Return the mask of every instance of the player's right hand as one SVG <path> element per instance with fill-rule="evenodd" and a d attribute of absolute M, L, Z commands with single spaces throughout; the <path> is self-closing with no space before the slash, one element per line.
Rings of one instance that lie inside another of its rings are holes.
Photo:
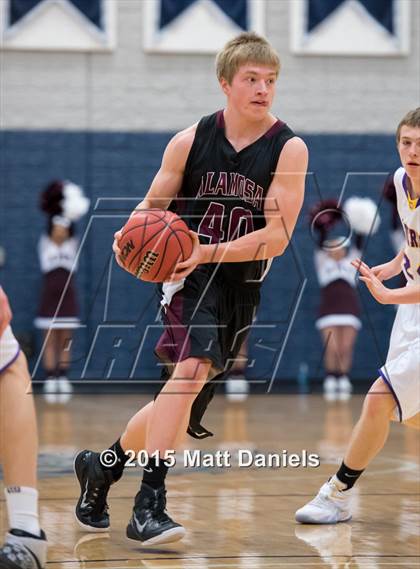
<path fill-rule="evenodd" d="M 360 274 L 359 279 L 363 281 L 366 285 L 372 295 L 376 300 L 382 304 L 387 304 L 391 303 L 392 291 L 384 285 L 382 283 L 374 274 L 371 268 L 365 263 L 360 259 L 356 259 L 351 262 L 352 266 L 356 268 Z"/>
<path fill-rule="evenodd" d="M 0 338 L 7 327 L 10 323 L 12 318 L 12 313 L 8 299 L 8 297 L 0 285 Z"/>
<path fill-rule="evenodd" d="M 118 244 L 119 239 L 121 239 L 122 235 L 122 229 L 121 229 L 114 233 L 114 239 L 112 247 L 112 249 L 114 253 L 116 262 L 120 267 L 124 268 L 124 266 L 120 258 L 121 252 L 121 251 Z"/>

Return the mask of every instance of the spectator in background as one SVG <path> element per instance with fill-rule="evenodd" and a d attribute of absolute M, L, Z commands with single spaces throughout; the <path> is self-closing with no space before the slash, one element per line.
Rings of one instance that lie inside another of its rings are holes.
<path fill-rule="evenodd" d="M 318 233 L 318 246 L 314 255 L 315 267 L 321 290 L 321 297 L 316 327 L 321 333 L 324 346 L 324 360 L 325 378 L 323 384 L 325 399 L 330 400 L 347 400 L 351 397 L 352 386 L 349 376 L 352 365 L 354 345 L 361 326 L 359 301 L 356 291 L 356 269 L 351 265 L 351 261 L 361 256 L 363 236 L 377 230 L 378 222 L 375 205 L 370 199 L 353 197 L 348 200 L 342 210 L 336 200 L 326 200 L 315 205 L 310 214 L 311 227 Z M 331 238 L 331 231 L 343 218 L 343 211 L 351 224 L 348 237 L 340 236 Z M 352 231 L 354 235 L 354 244 L 352 244 Z"/>
<path fill-rule="evenodd" d="M 40 207 L 47 216 L 47 226 L 46 233 L 42 234 L 38 246 L 39 257 L 43 280 L 39 310 L 35 323 L 36 328 L 44 330 L 43 363 L 45 374 L 44 390 L 50 402 L 56 402 L 55 394 L 70 395 L 74 389 L 67 376 L 70 363 L 72 331 L 79 326 L 79 312 L 73 274 L 76 269 L 76 261 L 78 246 L 78 241 L 75 236 L 74 223 L 86 213 L 89 207 L 89 200 L 84 196 L 81 188 L 68 181 L 52 181 L 41 194 Z"/>

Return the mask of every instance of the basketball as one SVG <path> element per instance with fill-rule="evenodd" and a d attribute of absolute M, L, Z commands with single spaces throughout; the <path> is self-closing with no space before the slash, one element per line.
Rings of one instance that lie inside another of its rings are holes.
<path fill-rule="evenodd" d="M 163 282 L 169 278 L 177 263 L 188 259 L 192 253 L 193 245 L 189 230 L 185 222 L 176 214 L 169 211 L 157 209 L 140 210 L 128 220 L 123 229 L 119 245 L 121 252 L 120 258 L 126 270 L 141 280 L 151 282 Z"/>

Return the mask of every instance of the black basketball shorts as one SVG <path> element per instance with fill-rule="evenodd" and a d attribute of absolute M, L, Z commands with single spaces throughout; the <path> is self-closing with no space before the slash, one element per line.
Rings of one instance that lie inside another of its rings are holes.
<path fill-rule="evenodd" d="M 229 370 L 238 355 L 241 345 L 249 333 L 261 297 L 258 289 L 247 290 L 242 287 L 232 287 L 216 270 L 216 265 L 201 265 L 181 283 L 164 284 L 159 287 L 162 307 L 162 317 L 165 329 L 155 348 L 156 356 L 167 365 L 162 374 L 162 380 L 168 379 L 176 363 L 192 357 L 209 360 L 211 365 L 208 382 L 197 396 L 192 407 L 188 433 L 195 438 L 204 438 L 212 435 L 200 423 L 206 409 L 214 394 L 218 379 Z"/>

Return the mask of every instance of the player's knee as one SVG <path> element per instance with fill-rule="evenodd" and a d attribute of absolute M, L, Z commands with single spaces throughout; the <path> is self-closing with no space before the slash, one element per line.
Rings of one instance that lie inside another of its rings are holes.
<path fill-rule="evenodd" d="M 211 361 L 199 358 L 189 358 L 177 364 L 171 377 L 172 380 L 188 382 L 192 384 L 197 383 L 197 384 L 206 383 L 211 365 Z"/>
<path fill-rule="evenodd" d="M 188 359 L 178 363 L 173 372 L 165 387 L 165 392 L 175 394 L 179 396 L 183 396 L 187 399 L 195 398 L 198 393 L 202 390 L 207 380 L 209 371 L 211 366 L 210 362 L 196 358 L 188 358 Z"/>
<path fill-rule="evenodd" d="M 386 401 L 383 395 L 376 393 L 368 393 L 365 399 L 364 406 L 364 414 L 373 419 L 386 415 L 387 413 Z"/>
<path fill-rule="evenodd" d="M 364 401 L 363 412 L 371 419 L 385 418 L 385 417 L 391 420 L 393 411 L 395 407 L 395 400 L 387 385 L 381 380 L 377 380 L 368 393 Z"/>
<path fill-rule="evenodd" d="M 17 383 L 23 383 L 25 387 L 29 386 L 31 382 L 31 378 L 29 372 L 26 358 L 23 352 L 20 352 L 19 355 L 14 362 L 9 365 L 0 375 L 0 381 L 8 379 Z"/>

